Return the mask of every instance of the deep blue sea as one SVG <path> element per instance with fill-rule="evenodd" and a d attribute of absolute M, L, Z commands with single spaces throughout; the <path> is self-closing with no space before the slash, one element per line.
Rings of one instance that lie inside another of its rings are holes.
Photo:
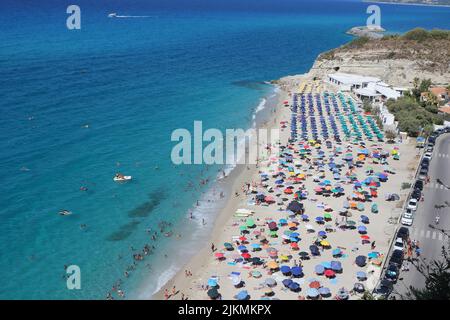
<path fill-rule="evenodd" d="M 199 186 L 200 179 L 216 180 L 218 167 L 192 166 L 174 166 L 170 160 L 172 131 L 178 128 L 192 129 L 194 120 L 202 120 L 204 128 L 248 128 L 261 98 L 273 96 L 273 88 L 263 82 L 287 75 L 307 72 L 318 53 L 340 45 L 351 39 L 344 31 L 354 26 L 365 25 L 367 4 L 358 1 L 242 0 L 192 1 L 150 0 L 120 1 L 116 0 L 80 1 L 21 1 L 1 0 L 0 5 L 0 272 L 0 299 L 102 299 L 119 278 L 127 298 L 147 298 L 176 272 L 207 240 L 215 215 L 214 205 L 203 200 L 197 209 L 195 203 L 205 191 L 212 197 L 211 185 Z M 428 28 L 450 28 L 450 8 L 380 5 L 382 12 L 382 26 L 390 32 L 402 32 L 417 26 Z M 81 270 L 81 290 L 67 290 L 64 265 L 78 265 Z M 81 30 L 67 30 L 66 25 L 68 4 L 78 4 L 81 9 Z M 133 254 L 147 243 L 157 248 L 125 278 L 124 272 L 133 262 Z M 163 223 L 172 223 L 164 229 L 180 233 L 182 238 L 158 236 L 156 241 L 151 240 L 147 229 L 158 230 Z M 133 175 L 133 181 L 124 185 L 111 180 L 116 172 Z M 107 18 L 111 12 L 127 16 L 149 16 L 145 18 Z M 188 220 L 188 210 L 195 208 L 196 220 Z M 57 215 L 62 208 L 73 212 L 70 216 Z M 201 218 L 208 224 L 202 227 Z"/>

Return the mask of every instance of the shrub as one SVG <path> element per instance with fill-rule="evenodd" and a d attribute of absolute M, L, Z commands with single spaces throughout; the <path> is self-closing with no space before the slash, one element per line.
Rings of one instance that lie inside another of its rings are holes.
<path fill-rule="evenodd" d="M 368 37 L 364 36 L 362 36 L 354 39 L 348 43 L 344 45 L 344 47 L 352 49 L 356 48 L 360 48 L 364 46 L 370 40 Z"/>
<path fill-rule="evenodd" d="M 428 31 L 422 28 L 416 28 L 414 29 L 409 31 L 402 36 L 404 39 L 409 40 L 413 40 L 421 42 L 425 40 L 429 37 Z"/>

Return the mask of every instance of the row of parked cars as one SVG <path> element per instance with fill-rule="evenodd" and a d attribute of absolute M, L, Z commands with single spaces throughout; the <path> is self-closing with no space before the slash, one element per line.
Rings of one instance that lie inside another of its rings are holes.
<path fill-rule="evenodd" d="M 407 226 L 411 226 L 413 222 L 415 213 L 419 202 L 422 197 L 423 187 L 424 189 L 424 184 L 428 177 L 428 173 L 432 158 L 433 158 L 433 151 L 436 139 L 440 134 L 450 131 L 450 127 L 446 129 L 440 129 L 431 134 L 428 141 L 424 154 L 420 163 L 420 167 L 417 179 L 415 183 L 407 206 L 405 211 L 402 216 L 401 223 Z"/>
<path fill-rule="evenodd" d="M 422 196 L 424 185 L 428 177 L 428 171 L 433 155 L 433 150 L 437 137 L 444 133 L 450 132 L 450 128 L 436 130 L 430 137 L 420 164 L 419 174 L 413 186 L 413 190 L 410 196 L 408 203 L 402 216 L 401 222 L 404 226 L 399 228 L 396 235 L 393 251 L 382 279 L 374 292 L 377 295 L 386 298 L 392 293 L 394 284 L 397 282 L 404 258 L 405 251 L 405 244 L 409 237 L 409 230 L 406 226 L 410 226 L 412 225 L 417 208 Z"/>
<path fill-rule="evenodd" d="M 429 138 L 424 154 L 421 161 L 418 176 L 413 186 L 413 190 L 409 199 L 408 203 L 402 216 L 401 223 L 405 226 L 410 226 L 413 224 L 414 216 L 417 210 L 418 204 L 422 197 L 423 188 L 428 176 L 429 169 L 433 155 L 433 151 L 436 140 L 441 134 L 450 132 L 450 128 L 436 130 Z M 409 237 L 409 229 L 406 227 L 401 227 L 397 232 L 394 245 L 394 249 L 383 277 L 378 286 L 375 290 L 375 294 L 387 298 L 389 297 L 393 290 L 393 285 L 397 282 L 404 258 L 404 254 L 405 244 Z"/>
<path fill-rule="evenodd" d="M 382 279 L 379 284 L 374 293 L 379 296 L 386 298 L 392 293 L 394 284 L 397 282 L 404 258 L 404 245 L 407 241 L 409 237 L 409 229 L 405 227 L 401 227 L 397 232 L 396 236 L 396 240 L 394 244 L 394 249 L 389 261 L 385 272 Z"/>
<path fill-rule="evenodd" d="M 417 179 L 413 186 L 413 190 L 411 194 L 410 198 L 404 212 L 402 216 L 401 223 L 406 226 L 411 226 L 413 223 L 415 213 L 417 209 L 418 205 L 419 202 L 422 197 L 422 194 L 424 186 L 424 182 L 425 181 Z"/>

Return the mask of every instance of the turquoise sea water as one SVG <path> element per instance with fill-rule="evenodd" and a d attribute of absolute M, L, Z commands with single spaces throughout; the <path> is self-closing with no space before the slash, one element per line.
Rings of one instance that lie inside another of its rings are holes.
<path fill-rule="evenodd" d="M 219 167 L 191 166 L 174 167 L 170 161 L 171 133 L 176 128 L 192 129 L 194 120 L 202 120 L 204 128 L 248 128 L 251 124 L 253 115 L 262 98 L 272 96 L 274 89 L 263 82 L 286 75 L 306 72 L 320 52 L 333 48 L 351 39 L 344 32 L 351 27 L 365 24 L 367 5 L 356 1 L 250 1 L 145 1 L 97 1 L 95 5 L 78 0 L 82 13 L 82 30 L 70 31 L 65 28 L 66 6 L 59 1 L 45 0 L 38 5 L 33 1 L 1 1 L 0 8 L 3 16 L 0 22 L 0 222 L 0 298 L 61 299 L 102 299 L 120 277 L 127 297 L 135 298 L 148 297 L 174 273 L 207 239 L 214 217 L 214 205 L 203 200 L 196 212 L 197 219 L 189 221 L 188 212 L 207 190 L 209 186 L 199 186 L 200 179 L 215 179 Z M 392 32 L 401 32 L 417 26 L 449 28 L 450 8 L 380 5 L 382 12 L 382 26 Z M 67 290 L 64 266 L 73 264 L 81 268 L 82 290 Z M 133 248 L 140 250 L 147 242 L 157 248 L 125 279 L 124 272 L 133 262 Z M 158 230 L 163 221 L 173 224 L 167 230 L 182 234 L 182 240 L 160 236 L 153 242 L 146 229 Z M 116 184 L 111 179 L 117 171 L 134 176 L 132 183 Z M 123 15 L 149 15 L 149 18 L 106 18 L 111 11 Z M 72 211 L 73 215 L 64 217 L 57 215 L 62 208 Z M 208 222 L 207 227 L 201 226 L 201 216 Z"/>

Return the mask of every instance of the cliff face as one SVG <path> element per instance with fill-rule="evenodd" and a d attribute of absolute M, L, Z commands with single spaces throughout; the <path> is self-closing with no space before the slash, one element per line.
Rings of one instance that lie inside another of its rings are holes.
<path fill-rule="evenodd" d="M 436 84 L 446 84 L 450 82 L 450 37 L 444 39 L 408 40 L 398 36 L 372 40 L 360 38 L 348 44 L 320 55 L 315 62 L 308 76 L 312 78 L 316 77 L 323 79 L 328 73 L 341 72 L 352 73 L 379 77 L 389 83 L 398 86 L 412 86 L 414 78 L 430 78 Z"/>

